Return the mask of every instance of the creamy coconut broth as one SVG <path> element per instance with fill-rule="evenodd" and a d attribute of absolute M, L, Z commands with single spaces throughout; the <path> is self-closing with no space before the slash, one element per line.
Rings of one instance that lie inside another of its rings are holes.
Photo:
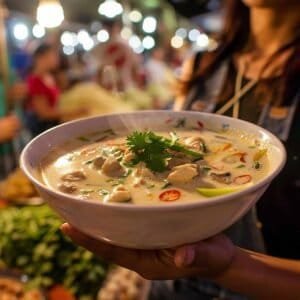
<path fill-rule="evenodd" d="M 42 162 L 40 168 L 44 182 L 53 189 L 85 199 L 91 199 L 109 203 L 158 204 L 174 202 L 200 201 L 209 197 L 222 195 L 240 190 L 251 185 L 267 175 L 269 166 L 267 149 L 257 141 L 245 138 L 242 134 L 227 132 L 218 133 L 204 129 L 200 130 L 178 130 L 171 132 L 151 132 L 147 131 L 133 132 L 120 137 L 110 130 L 85 135 L 71 140 L 51 152 Z"/>

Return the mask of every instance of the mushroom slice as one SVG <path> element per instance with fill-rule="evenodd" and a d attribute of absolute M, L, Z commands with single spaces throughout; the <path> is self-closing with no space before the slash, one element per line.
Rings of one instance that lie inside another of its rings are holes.
<path fill-rule="evenodd" d="M 122 166 L 119 161 L 116 158 L 110 157 L 106 159 L 102 166 L 102 172 L 108 176 L 113 177 L 119 177 L 124 175 L 126 171 Z"/>
<path fill-rule="evenodd" d="M 62 176 L 61 179 L 62 181 L 73 182 L 81 181 L 86 179 L 86 175 L 81 171 L 73 171 L 75 172 L 68 173 Z"/>
<path fill-rule="evenodd" d="M 207 152 L 207 148 L 204 140 L 200 137 L 195 136 L 193 137 L 189 137 L 185 139 L 185 142 L 186 146 L 187 146 L 198 151 L 205 152 Z"/>
<path fill-rule="evenodd" d="M 130 201 L 131 197 L 131 195 L 129 191 L 122 185 L 120 185 L 116 187 L 111 194 L 107 196 L 106 201 L 109 202 L 126 202 Z"/>
<path fill-rule="evenodd" d="M 65 182 L 61 184 L 58 187 L 59 190 L 64 193 L 71 194 L 72 194 L 77 191 L 77 186 L 69 182 Z"/>
<path fill-rule="evenodd" d="M 195 177 L 199 174 L 197 164 L 185 164 L 181 165 L 174 167 L 172 171 L 168 176 L 167 178 L 168 182 L 172 183 L 173 184 L 184 184 L 189 182 Z"/>
<path fill-rule="evenodd" d="M 93 162 L 93 167 L 96 169 L 101 169 L 106 159 L 101 156 L 100 156 L 96 158 L 95 158 Z"/>
<path fill-rule="evenodd" d="M 232 177 L 230 172 L 226 172 L 224 173 L 219 173 L 221 174 L 215 173 L 211 173 L 210 175 L 212 179 L 220 183 L 227 184 L 233 183 L 232 182 Z"/>

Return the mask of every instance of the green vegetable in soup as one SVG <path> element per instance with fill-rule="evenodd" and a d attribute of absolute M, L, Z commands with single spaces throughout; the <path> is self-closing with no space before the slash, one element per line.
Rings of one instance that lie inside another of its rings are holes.
<path fill-rule="evenodd" d="M 172 157 L 171 151 L 174 151 L 182 153 L 193 158 L 197 158 L 201 159 L 203 156 L 203 154 L 189 149 L 185 146 L 176 141 L 173 136 L 172 140 L 166 138 L 162 136 L 157 135 L 150 131 L 145 132 L 141 132 L 135 131 L 131 135 L 127 136 L 127 144 L 131 151 L 135 154 L 135 158 L 131 161 L 134 166 L 140 162 L 144 162 L 149 169 L 155 172 L 164 172 L 167 168 L 167 159 Z"/>
<path fill-rule="evenodd" d="M 220 196 L 228 194 L 241 190 L 241 188 L 239 187 L 225 187 L 223 188 L 197 188 L 197 190 L 202 196 L 209 197 L 213 197 Z"/>

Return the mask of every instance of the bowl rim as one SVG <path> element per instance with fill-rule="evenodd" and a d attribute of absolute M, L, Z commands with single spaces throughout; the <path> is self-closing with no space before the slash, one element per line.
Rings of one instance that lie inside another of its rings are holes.
<path fill-rule="evenodd" d="M 171 211 L 181 209 L 191 209 L 198 207 L 205 206 L 205 207 L 227 202 L 254 192 L 267 185 L 278 175 L 285 165 L 287 158 L 286 150 L 282 143 L 274 134 L 263 128 L 253 123 L 246 121 L 212 113 L 189 111 L 152 110 L 145 110 L 143 111 L 106 114 L 73 120 L 59 125 L 45 131 L 30 141 L 23 150 L 20 157 L 20 167 L 27 177 L 39 188 L 46 191 L 55 197 L 62 198 L 71 202 L 80 202 L 85 203 L 88 205 L 94 205 L 107 208 L 110 207 L 117 210 L 129 210 L 142 211 L 146 210 L 151 211 Z M 104 203 L 94 199 L 82 199 L 78 197 L 69 195 L 53 189 L 49 187 L 33 176 L 27 167 L 27 163 L 26 158 L 33 144 L 37 142 L 42 137 L 60 128 L 69 126 L 73 124 L 86 122 L 97 119 L 115 117 L 125 115 L 138 115 L 141 114 L 153 114 L 196 115 L 215 118 L 224 120 L 237 122 L 251 127 L 256 131 L 261 131 L 272 140 L 272 144 L 278 147 L 282 156 L 281 161 L 273 172 L 268 175 L 257 183 L 242 190 L 232 193 L 215 197 L 211 197 L 198 201 L 179 203 L 172 202 L 164 205 L 162 204 L 137 204 L 133 205 L 129 203 Z"/>

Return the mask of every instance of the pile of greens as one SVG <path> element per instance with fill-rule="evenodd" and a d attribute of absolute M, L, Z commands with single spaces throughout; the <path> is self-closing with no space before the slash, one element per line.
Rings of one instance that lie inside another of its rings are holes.
<path fill-rule="evenodd" d="M 60 218 L 55 215 L 49 207 L 45 206 L 38 207 L 10 208 L 0 211 L 0 263 L 6 267 L 18 269 L 28 275 L 30 280 L 29 285 L 33 287 L 47 288 L 55 284 L 62 284 L 72 292 L 80 299 L 93 299 L 95 296 L 107 272 L 107 264 L 86 250 L 73 244 L 70 240 L 61 233 L 60 228 L 61 222 Z"/>
<path fill-rule="evenodd" d="M 191 157 L 197 160 L 203 158 L 203 154 L 199 152 L 194 151 L 188 148 L 184 145 L 178 142 L 178 138 L 175 133 L 170 133 L 171 139 L 166 138 L 162 136 L 157 135 L 151 131 L 140 132 L 136 131 L 127 137 L 127 144 L 130 150 L 134 153 L 135 156 L 131 164 L 135 165 L 140 162 L 144 162 L 149 169 L 155 172 L 164 172 L 167 168 L 167 160 L 173 157 L 172 151 L 179 152 Z"/>

